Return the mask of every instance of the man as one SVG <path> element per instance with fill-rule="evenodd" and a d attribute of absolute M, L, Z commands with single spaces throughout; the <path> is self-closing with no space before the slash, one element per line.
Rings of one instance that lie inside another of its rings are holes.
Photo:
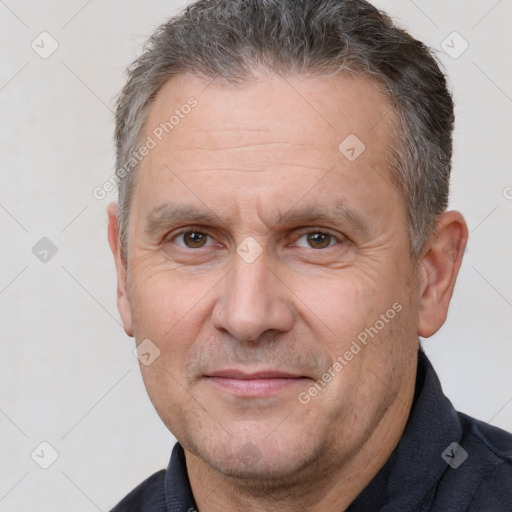
<path fill-rule="evenodd" d="M 113 511 L 455 511 L 512 511 L 512 435 L 455 411 L 443 393 L 435 373 L 417 339 L 433 335 L 444 323 L 468 236 L 465 220 L 457 211 L 447 211 L 454 107 L 443 76 L 428 49 L 363 0 L 200 0 L 157 30 L 141 57 L 132 66 L 116 112 L 117 172 L 119 179 L 119 205 L 109 205 L 109 237 L 118 275 L 118 306 L 126 333 L 136 338 L 144 383 L 157 412 L 178 441 L 167 469 L 150 477 L 118 504 Z"/>

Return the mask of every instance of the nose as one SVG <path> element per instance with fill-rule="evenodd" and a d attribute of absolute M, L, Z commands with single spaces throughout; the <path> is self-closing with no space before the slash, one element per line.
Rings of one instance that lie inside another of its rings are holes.
<path fill-rule="evenodd" d="M 291 299 L 292 294 L 274 270 L 269 267 L 267 260 L 264 253 L 252 263 L 248 263 L 235 253 L 233 266 L 224 279 L 223 285 L 219 291 L 219 298 L 212 313 L 212 323 L 215 328 L 228 333 L 236 339 L 242 341 L 255 341 L 265 332 L 271 330 L 285 332 L 292 329 L 294 318 Z"/>

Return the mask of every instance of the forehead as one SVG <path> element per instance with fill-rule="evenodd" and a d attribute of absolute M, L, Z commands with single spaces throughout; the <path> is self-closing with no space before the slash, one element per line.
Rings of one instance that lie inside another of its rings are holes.
<path fill-rule="evenodd" d="M 154 146 L 141 163 L 136 188 L 152 208 L 187 195 L 196 199 L 217 197 L 222 207 L 232 203 L 234 208 L 252 195 L 258 198 L 251 203 L 262 209 L 265 202 L 284 201 L 284 209 L 292 206 L 307 192 L 310 198 L 316 195 L 323 200 L 342 196 L 350 202 L 356 184 L 363 197 L 371 189 L 391 188 L 387 163 L 391 143 L 390 126 L 395 119 L 388 99 L 374 82 L 365 77 L 341 75 L 327 78 L 292 76 L 261 75 L 255 80 L 237 87 L 215 80 L 208 81 L 191 75 L 181 75 L 170 80 L 159 92 L 148 114 L 141 139 L 154 141 Z M 396 189 L 385 193 L 396 195 Z M 328 173 L 328 179 L 321 178 Z"/>
<path fill-rule="evenodd" d="M 331 77 L 295 76 L 278 76 L 271 74 L 257 74 L 255 78 L 237 86 L 218 79 L 204 79 L 188 74 L 178 76 L 168 81 L 159 91 L 150 109 L 144 128 L 145 134 L 150 134 L 162 124 L 171 121 L 172 128 L 162 136 L 171 139 L 173 147 L 177 149 L 188 146 L 195 141 L 208 142 L 217 147 L 222 144 L 223 135 L 230 136 L 230 131 L 236 131 L 239 138 L 250 140 L 254 132 L 287 141 L 309 145 L 320 140 L 327 146 L 336 148 L 341 140 L 348 134 L 353 134 L 368 142 L 379 137 L 389 128 L 383 120 L 393 120 L 393 113 L 390 102 L 379 84 L 363 75 L 340 74 Z M 197 104 L 190 113 L 187 105 L 192 98 Z M 194 135 L 186 129 L 190 124 L 194 125 Z"/>

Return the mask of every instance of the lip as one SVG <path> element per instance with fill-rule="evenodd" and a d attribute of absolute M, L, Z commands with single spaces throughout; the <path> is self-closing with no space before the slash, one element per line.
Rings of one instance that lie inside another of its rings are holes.
<path fill-rule="evenodd" d="M 233 379 L 248 380 L 271 379 L 278 379 L 301 378 L 304 376 L 278 371 L 266 370 L 250 373 L 235 369 L 225 369 L 208 373 L 206 377 L 216 377 Z"/>
<path fill-rule="evenodd" d="M 302 383 L 308 377 L 289 373 L 277 371 L 263 371 L 248 373 L 234 369 L 227 369 L 209 373 L 205 376 L 209 382 L 218 388 L 240 397 L 262 397 L 274 395 Z"/>

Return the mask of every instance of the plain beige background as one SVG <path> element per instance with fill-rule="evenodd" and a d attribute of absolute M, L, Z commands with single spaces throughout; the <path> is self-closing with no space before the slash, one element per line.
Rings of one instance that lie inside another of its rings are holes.
<path fill-rule="evenodd" d="M 113 175 L 113 99 L 124 83 L 124 69 L 140 51 L 143 40 L 184 2 L 100 0 L 46 1 L 0 0 L 0 164 L 2 183 L 0 190 L 0 223 L 2 247 L 0 282 L 0 309 L 2 332 L 0 367 L 0 511 L 106 511 L 140 481 L 166 465 L 174 440 L 157 417 L 146 395 L 132 351 L 135 343 L 123 333 L 116 308 L 114 264 L 106 240 L 106 206 L 116 193 L 98 201 L 92 191 Z M 454 91 L 457 118 L 451 207 L 463 211 L 472 232 L 446 326 L 424 345 L 439 374 L 445 390 L 458 409 L 512 431 L 512 265 L 512 119 L 511 34 L 512 4 L 509 0 L 395 1 L 376 1 L 421 40 L 438 49 Z M 48 241 L 39 242 L 46 236 L 58 251 L 53 255 Z M 40 57 L 58 44 L 53 54 Z"/>

